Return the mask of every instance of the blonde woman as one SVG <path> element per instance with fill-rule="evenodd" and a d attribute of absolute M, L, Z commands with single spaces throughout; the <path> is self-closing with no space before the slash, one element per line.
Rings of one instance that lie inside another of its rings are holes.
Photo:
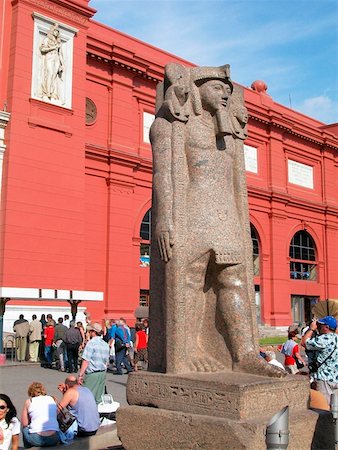
<path fill-rule="evenodd" d="M 23 408 L 21 419 L 23 438 L 25 448 L 36 447 L 44 447 L 57 445 L 59 442 L 59 427 L 57 419 L 57 406 L 54 399 L 50 396 L 46 394 L 46 389 L 40 382 L 33 382 L 28 389 L 28 394 L 29 398 L 26 401 Z"/>

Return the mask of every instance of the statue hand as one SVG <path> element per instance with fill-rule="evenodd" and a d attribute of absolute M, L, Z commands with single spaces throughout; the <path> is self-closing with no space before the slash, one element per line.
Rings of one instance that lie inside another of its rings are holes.
<path fill-rule="evenodd" d="M 166 229 L 166 230 L 162 228 L 160 231 L 156 232 L 157 242 L 159 247 L 160 255 L 161 259 L 165 262 L 169 261 L 172 255 L 172 246 L 174 245 L 173 234 L 171 230 L 170 229 Z"/>

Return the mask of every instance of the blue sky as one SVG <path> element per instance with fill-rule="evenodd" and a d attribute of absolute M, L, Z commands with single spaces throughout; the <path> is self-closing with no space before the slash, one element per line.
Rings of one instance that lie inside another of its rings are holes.
<path fill-rule="evenodd" d="M 338 0 L 91 0 L 89 5 L 98 10 L 94 19 L 199 65 L 222 65 L 227 63 L 231 65 L 232 80 L 249 87 L 254 80 L 261 79 L 267 83 L 269 93 L 275 101 L 327 123 L 338 122 Z"/>

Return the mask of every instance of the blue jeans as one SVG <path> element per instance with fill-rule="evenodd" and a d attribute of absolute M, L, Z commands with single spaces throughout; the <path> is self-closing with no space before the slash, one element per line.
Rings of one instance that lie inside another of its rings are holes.
<path fill-rule="evenodd" d="M 45 346 L 44 351 L 44 353 L 45 359 L 48 364 L 52 364 L 52 346 Z"/>
<path fill-rule="evenodd" d="M 59 436 L 57 431 L 53 434 L 49 436 L 42 436 L 37 433 L 30 433 L 29 431 L 29 427 L 23 427 L 22 430 L 24 446 L 25 448 L 36 447 L 41 447 L 56 446 L 59 442 Z"/>
<path fill-rule="evenodd" d="M 130 364 L 126 355 L 127 348 L 122 348 L 121 350 L 115 353 L 115 357 L 116 361 L 115 361 L 117 372 L 118 373 L 122 374 L 122 368 L 121 364 L 123 363 L 124 366 L 127 371 L 128 372 L 133 370 Z"/>

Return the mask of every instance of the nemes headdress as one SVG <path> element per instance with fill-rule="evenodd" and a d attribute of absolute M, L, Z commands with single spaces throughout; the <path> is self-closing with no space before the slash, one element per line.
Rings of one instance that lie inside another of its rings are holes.
<path fill-rule="evenodd" d="M 219 79 L 223 81 L 230 86 L 232 92 L 233 90 L 233 85 L 230 78 L 230 66 L 231 65 L 227 64 L 219 67 L 195 67 L 191 69 L 191 81 L 197 85 L 199 85 L 209 80 Z"/>
<path fill-rule="evenodd" d="M 190 69 L 191 96 L 191 99 L 193 110 L 197 116 L 202 113 L 202 106 L 199 94 L 198 87 L 205 82 L 212 80 L 221 80 L 229 86 L 233 93 L 233 86 L 232 82 L 230 78 L 230 66 L 231 65 L 227 64 L 219 67 L 195 67 Z"/>

